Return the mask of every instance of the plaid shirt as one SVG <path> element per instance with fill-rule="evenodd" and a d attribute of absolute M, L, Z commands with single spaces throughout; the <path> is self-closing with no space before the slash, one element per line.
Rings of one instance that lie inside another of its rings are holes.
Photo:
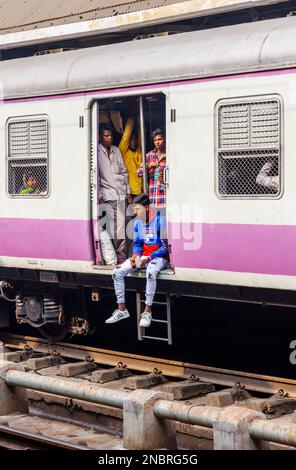
<path fill-rule="evenodd" d="M 151 204 L 157 207 L 166 207 L 166 187 L 165 183 L 159 181 L 159 177 L 160 175 L 163 179 L 164 169 L 166 166 L 166 158 L 165 154 L 159 162 L 158 161 L 157 152 L 155 148 L 146 155 L 146 164 L 155 163 L 158 165 L 147 170 L 148 184 L 148 193 L 150 200 Z M 143 178 L 143 166 L 142 164 L 138 171 L 138 176 Z"/>

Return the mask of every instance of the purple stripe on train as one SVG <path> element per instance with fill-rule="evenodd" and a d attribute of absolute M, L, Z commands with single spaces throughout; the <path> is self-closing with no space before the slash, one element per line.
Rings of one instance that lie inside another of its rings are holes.
<path fill-rule="evenodd" d="M 89 261 L 93 260 L 93 253 L 90 232 L 91 229 L 89 221 L 81 220 L 50 220 L 28 219 L 4 219 L 0 218 L 0 256 L 27 258 L 47 259 L 62 260 Z"/>
<path fill-rule="evenodd" d="M 235 272 L 243 272 L 295 276 L 296 272 L 296 226 L 262 225 L 216 224 L 170 224 L 169 228 L 170 236 L 174 236 L 172 243 L 172 259 L 175 267 L 219 270 Z"/>
<path fill-rule="evenodd" d="M 169 224 L 170 242 L 172 246 L 172 260 L 175 267 L 230 271 L 282 275 L 292 276 L 296 275 L 296 226 L 225 224 L 177 224 Z M 94 259 L 91 234 L 92 226 L 89 221 L 81 220 L 48 220 L 26 219 L 0 219 L 0 256 L 59 260 L 90 261 Z"/>

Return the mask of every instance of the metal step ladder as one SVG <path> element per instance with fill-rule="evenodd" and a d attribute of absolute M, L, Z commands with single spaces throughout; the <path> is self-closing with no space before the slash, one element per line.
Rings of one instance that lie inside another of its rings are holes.
<path fill-rule="evenodd" d="M 145 301 L 146 300 L 142 299 L 141 293 L 137 292 L 136 295 L 137 317 L 138 331 L 138 340 L 141 341 L 147 339 L 166 342 L 170 345 L 172 345 L 172 336 L 171 313 L 171 294 L 162 294 L 165 296 L 166 300 L 162 302 L 158 301 L 154 301 L 153 305 L 158 306 L 162 306 L 161 308 L 165 307 L 166 311 L 166 320 L 157 319 L 152 317 L 152 323 L 156 323 L 165 324 L 167 327 L 167 337 L 161 337 L 146 335 L 146 328 L 140 327 L 139 324 L 141 318 L 141 314 L 143 310 L 143 305 L 145 305 Z"/>

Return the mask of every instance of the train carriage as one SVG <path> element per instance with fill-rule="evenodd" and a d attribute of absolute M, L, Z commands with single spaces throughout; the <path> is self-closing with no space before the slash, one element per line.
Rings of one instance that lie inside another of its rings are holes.
<path fill-rule="evenodd" d="M 296 46 L 291 39 L 296 31 L 296 19 L 285 18 L 84 49 L 46 56 L 0 62 L 0 80 L 2 88 L 0 111 L 0 273 L 2 293 L 7 298 L 16 296 L 16 316 L 18 321 L 39 327 L 60 326 L 75 333 L 88 333 L 86 298 L 96 300 L 112 287 L 111 269 L 103 263 L 97 224 L 99 204 L 97 197 L 97 152 L 100 115 L 108 104 L 120 108 L 120 103 L 142 103 L 147 112 L 142 115 L 147 129 L 159 114 L 165 119 L 167 140 L 167 219 L 172 268 L 160 275 L 159 289 L 169 300 L 171 295 L 227 299 L 296 306 L 296 217 L 293 208 L 296 186 L 294 128 L 296 116 Z M 256 178 L 263 166 L 270 161 L 275 162 L 278 187 L 271 189 L 259 185 Z M 25 194 L 24 175 L 33 174 L 38 178 L 40 189 L 37 194 Z M 144 285 L 144 273 L 129 277 L 128 290 L 137 291 Z"/>

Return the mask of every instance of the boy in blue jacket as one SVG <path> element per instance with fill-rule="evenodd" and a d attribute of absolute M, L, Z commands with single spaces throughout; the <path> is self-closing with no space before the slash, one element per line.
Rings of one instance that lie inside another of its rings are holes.
<path fill-rule="evenodd" d="M 146 304 L 145 309 L 141 316 L 140 327 L 150 327 L 152 319 L 152 307 L 157 285 L 156 279 L 159 272 L 167 267 L 169 263 L 169 253 L 166 238 L 166 221 L 163 215 L 153 209 L 150 210 L 150 202 L 149 198 L 146 194 L 142 193 L 133 200 L 135 214 L 137 217 L 134 224 L 134 241 L 133 256 L 113 271 L 114 286 L 117 299 L 118 307 L 114 312 L 111 317 L 107 319 L 105 323 L 111 324 L 130 317 L 125 302 L 125 277 L 130 273 L 142 268 L 146 268 L 147 275 L 146 292 Z"/>

